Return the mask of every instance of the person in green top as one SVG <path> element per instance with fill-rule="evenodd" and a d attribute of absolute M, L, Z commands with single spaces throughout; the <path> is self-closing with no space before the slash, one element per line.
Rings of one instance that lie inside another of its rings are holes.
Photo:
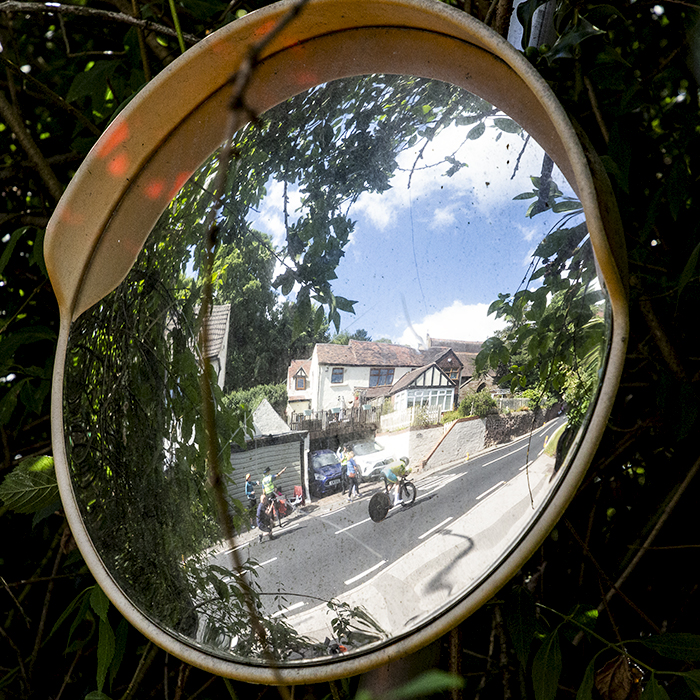
<path fill-rule="evenodd" d="M 411 471 L 408 467 L 409 459 L 404 457 L 393 464 L 384 468 L 381 473 L 385 483 L 385 488 L 390 497 L 396 488 L 393 500 L 393 505 L 397 505 L 400 501 L 397 485 L 400 477 L 404 476 Z"/>
<path fill-rule="evenodd" d="M 281 516 L 277 499 L 275 480 L 288 468 L 285 466 L 276 474 L 272 475 L 270 467 L 266 467 L 261 483 L 264 494 L 272 505 L 274 511 L 277 515 L 279 525 L 281 528 Z"/>

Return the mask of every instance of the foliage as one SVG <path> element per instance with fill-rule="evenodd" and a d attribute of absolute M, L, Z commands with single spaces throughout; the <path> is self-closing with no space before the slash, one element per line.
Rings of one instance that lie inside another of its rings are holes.
<path fill-rule="evenodd" d="M 461 668 L 465 697 L 590 697 L 635 697 L 643 686 L 645 698 L 699 696 L 697 632 L 700 628 L 697 577 L 691 559 L 700 485 L 685 478 L 697 458 L 699 366 L 694 318 L 700 294 L 698 185 L 699 119 L 696 76 L 691 72 L 692 28 L 699 18 L 691 2 L 606 4 L 560 0 L 554 4 L 555 35 L 544 45 L 525 51 L 602 158 L 619 204 L 628 252 L 631 329 L 623 386 L 593 465 L 565 517 L 512 584 L 460 626 L 462 655 L 441 657 L 442 667 Z M 22 460 L 50 454 L 48 397 L 57 327 L 56 306 L 41 259 L 42 233 L 59 193 L 116 110 L 180 52 L 170 10 L 162 3 L 128 5 L 114 0 L 115 15 L 141 13 L 155 32 L 95 15 L 81 16 L 39 3 L 31 11 L 3 11 L 0 24 L 4 73 L 0 81 L 0 186 L 2 193 L 0 276 L 0 428 L 3 457 L 0 477 L 6 478 Z M 67 531 L 62 513 L 54 508 L 40 519 L 4 508 L 0 512 L 4 537 L 0 554 L 3 599 L 0 644 L 0 694 L 22 698 L 186 696 L 215 698 L 259 694 L 260 689 L 228 682 L 174 661 L 151 645 L 102 600 Z M 184 0 L 175 6 L 186 44 L 266 2 L 244 2 L 222 5 Z M 524 318 L 540 300 L 534 296 L 503 300 L 499 308 Z M 289 232 L 287 245 L 294 251 L 312 223 L 310 217 Z M 451 1 L 484 19 L 492 3 Z M 540 0 L 527 0 L 518 11 L 528 25 Z M 330 688 L 337 697 L 353 697 L 357 681 Z M 306 282 L 308 271 L 302 251 L 292 278 Z M 537 201 L 550 201 L 550 190 L 533 180 Z M 305 697 L 327 697 L 327 685 L 304 689 Z M 338 255 L 335 232 L 327 228 L 329 252 Z M 99 7 L 89 0 L 79 6 L 89 11 Z M 449 686 L 436 683 L 428 691 L 441 692 Z M 437 645 L 447 652 L 447 638 Z"/>
<path fill-rule="evenodd" d="M 333 336 L 330 341 L 332 343 L 345 345 L 349 344 L 349 340 L 371 341 L 372 339 L 365 329 L 359 329 L 351 334 L 347 331 L 335 334 Z"/>
<path fill-rule="evenodd" d="M 481 391 L 477 392 L 467 392 L 455 411 L 445 412 L 442 417 L 442 422 L 449 422 L 461 418 L 471 416 L 475 416 L 482 418 L 490 414 L 498 413 L 498 406 L 495 400 L 488 391 Z"/>
<path fill-rule="evenodd" d="M 286 383 L 276 384 L 260 385 L 247 390 L 236 391 L 225 395 L 222 400 L 222 404 L 225 409 L 230 409 L 245 406 L 248 411 L 252 412 L 257 408 L 263 399 L 267 400 L 277 412 L 280 416 L 284 416 L 287 404 L 287 390 Z"/>

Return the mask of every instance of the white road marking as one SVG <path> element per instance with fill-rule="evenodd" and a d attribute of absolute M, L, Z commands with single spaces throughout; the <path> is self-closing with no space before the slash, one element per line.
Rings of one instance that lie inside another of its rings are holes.
<path fill-rule="evenodd" d="M 305 602 L 299 602 L 286 608 L 282 609 L 276 612 L 271 615 L 272 618 L 278 617 L 287 613 L 291 611 L 299 608 L 305 605 Z"/>
<path fill-rule="evenodd" d="M 377 564 L 358 575 L 352 578 L 345 581 L 345 585 L 350 585 L 355 582 L 371 573 L 379 568 L 385 564 L 387 560 L 382 560 Z"/>
<path fill-rule="evenodd" d="M 343 507 L 333 510 L 319 516 L 321 518 L 329 517 L 330 516 L 345 510 L 345 509 L 344 505 Z"/>
<path fill-rule="evenodd" d="M 277 556 L 264 562 L 259 563 L 254 566 L 254 568 L 260 568 L 277 560 Z"/>
<path fill-rule="evenodd" d="M 452 515 L 442 522 L 424 533 L 417 539 L 423 539 L 431 534 L 437 530 L 441 528 L 451 520 L 452 520 Z"/>
<path fill-rule="evenodd" d="M 500 481 L 500 482 L 493 486 L 491 488 L 484 492 L 480 495 L 476 497 L 476 500 L 479 500 L 483 498 L 491 492 L 497 489 L 504 484 L 505 484 L 505 481 Z"/>
<path fill-rule="evenodd" d="M 347 527 L 342 529 L 335 532 L 336 535 L 339 534 L 343 533 L 356 527 L 367 522 L 370 522 L 371 518 L 367 518 L 365 519 Z"/>

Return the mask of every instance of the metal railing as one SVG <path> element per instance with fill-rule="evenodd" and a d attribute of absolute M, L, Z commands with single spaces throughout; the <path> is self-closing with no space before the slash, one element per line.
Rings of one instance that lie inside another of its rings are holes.
<path fill-rule="evenodd" d="M 380 421 L 380 425 L 383 432 L 403 429 L 415 425 L 434 425 L 439 423 L 443 410 L 441 406 L 414 406 L 404 410 L 397 411 L 381 416 Z"/>
<path fill-rule="evenodd" d="M 380 408 L 362 406 L 338 411 L 329 410 L 323 411 L 305 411 L 300 413 L 292 412 L 289 422 L 289 426 L 293 430 L 324 431 L 335 425 L 344 425 L 378 423 L 380 413 Z"/>

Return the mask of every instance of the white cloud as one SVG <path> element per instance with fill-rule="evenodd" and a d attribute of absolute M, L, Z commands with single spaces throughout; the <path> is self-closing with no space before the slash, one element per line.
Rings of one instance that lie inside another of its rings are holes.
<path fill-rule="evenodd" d="M 417 335 L 424 340 L 428 334 L 434 338 L 442 338 L 454 340 L 475 341 L 483 341 L 505 326 L 505 321 L 495 319 L 495 315 L 487 316 L 488 304 L 481 304 L 466 305 L 456 299 L 451 305 L 425 317 L 421 321 L 414 324 L 412 328 L 407 327 L 396 342 L 400 344 L 410 345 L 416 347 L 418 343 Z"/>

